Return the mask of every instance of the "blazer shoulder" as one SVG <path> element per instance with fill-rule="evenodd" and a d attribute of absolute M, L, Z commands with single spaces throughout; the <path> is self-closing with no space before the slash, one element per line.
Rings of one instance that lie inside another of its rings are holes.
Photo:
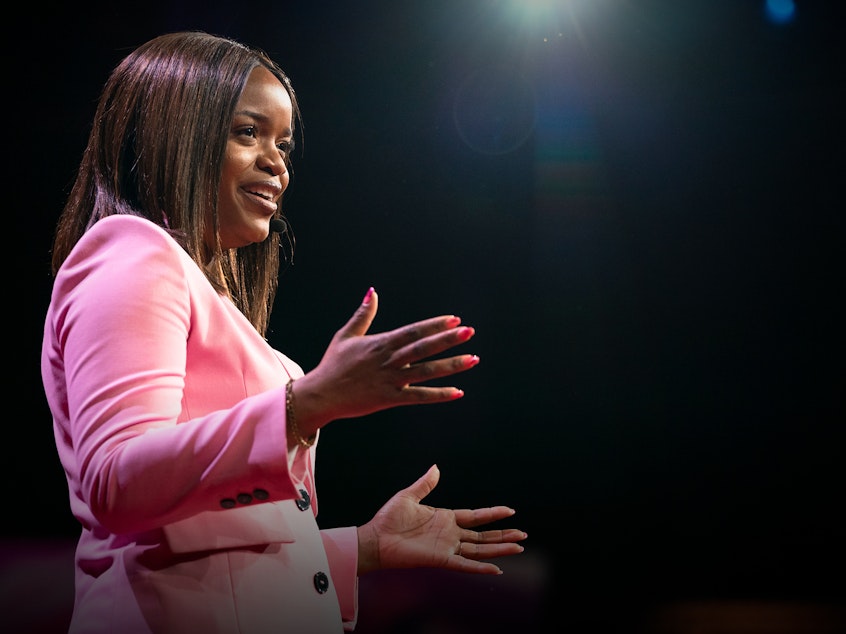
<path fill-rule="evenodd" d="M 175 239 L 162 228 L 148 220 L 142 217 L 123 214 L 116 214 L 102 219 L 95 223 L 80 239 L 80 244 L 86 241 L 97 242 L 119 242 L 144 241 L 152 244 L 165 245 L 172 248 L 183 250 L 178 244 Z"/>
<path fill-rule="evenodd" d="M 62 268 L 66 269 L 96 267 L 107 263 L 109 268 L 128 269 L 148 265 L 156 261 L 160 265 L 166 262 L 170 266 L 181 269 L 188 267 L 199 269 L 187 253 L 170 234 L 160 227 L 143 218 L 129 215 L 113 215 L 100 220 L 87 231 L 73 248 Z"/>

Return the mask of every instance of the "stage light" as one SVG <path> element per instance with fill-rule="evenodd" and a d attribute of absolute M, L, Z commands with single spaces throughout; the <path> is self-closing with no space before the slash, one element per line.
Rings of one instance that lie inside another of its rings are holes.
<path fill-rule="evenodd" d="M 771 21 L 780 24 L 791 22 L 795 14 L 795 3 L 791 0 L 766 0 L 765 6 L 766 14 Z"/>
<path fill-rule="evenodd" d="M 562 36 L 562 30 L 566 23 L 574 21 L 577 5 L 585 5 L 585 0 L 509 0 L 503 5 L 504 13 L 511 22 L 515 28 L 529 33 L 546 41 Z"/>

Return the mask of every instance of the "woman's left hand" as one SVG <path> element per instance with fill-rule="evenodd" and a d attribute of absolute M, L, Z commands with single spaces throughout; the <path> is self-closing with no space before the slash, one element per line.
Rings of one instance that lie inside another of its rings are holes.
<path fill-rule="evenodd" d="M 477 531 L 473 528 L 512 516 L 516 511 L 506 506 L 453 510 L 433 507 L 419 503 L 438 485 L 440 471 L 434 464 L 423 476 L 410 486 L 396 493 L 376 514 L 370 521 L 358 528 L 359 542 L 359 575 L 377 569 L 423 567 L 442 568 L 469 573 L 486 574 L 502 574 L 500 567 L 483 560 L 521 553 L 524 549 L 518 542 L 526 538 L 526 533 L 517 529 L 504 529 Z"/>

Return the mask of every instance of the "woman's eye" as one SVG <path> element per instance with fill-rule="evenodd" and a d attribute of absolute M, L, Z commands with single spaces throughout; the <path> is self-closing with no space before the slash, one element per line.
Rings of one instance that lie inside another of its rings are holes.
<path fill-rule="evenodd" d="M 248 126 L 240 129 L 239 134 L 250 137 L 256 137 L 256 126 Z"/>

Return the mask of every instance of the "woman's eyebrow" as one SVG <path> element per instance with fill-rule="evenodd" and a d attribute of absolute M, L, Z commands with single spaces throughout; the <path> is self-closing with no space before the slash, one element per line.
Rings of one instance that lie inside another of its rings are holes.
<path fill-rule="evenodd" d="M 269 117 L 266 115 L 256 111 L 248 110 L 240 110 L 233 113 L 233 116 L 246 116 L 263 123 L 269 122 Z M 284 131 L 284 135 L 288 136 L 292 136 L 292 131 L 290 127 L 287 127 Z"/>

